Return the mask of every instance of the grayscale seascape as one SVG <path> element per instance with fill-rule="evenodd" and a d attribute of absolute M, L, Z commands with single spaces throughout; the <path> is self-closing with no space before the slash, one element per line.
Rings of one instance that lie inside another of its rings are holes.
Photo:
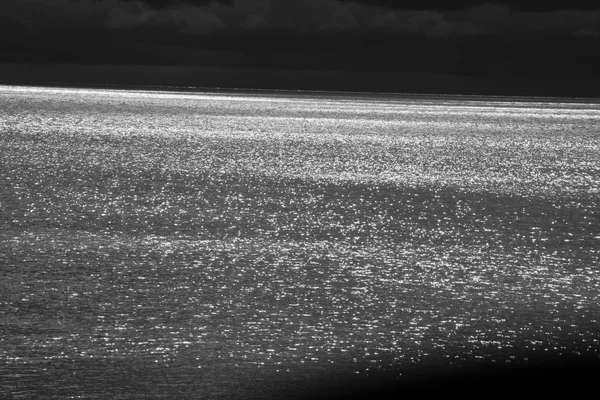
<path fill-rule="evenodd" d="M 526 364 L 537 354 L 599 357 L 600 341 L 600 104 L 571 100 L 413 96 L 385 96 L 234 92 L 207 93 L 0 86 L 0 397 L 64 399 L 287 398 L 293 394 L 319 392 L 321 386 L 390 369 L 407 371 L 427 365 Z"/>

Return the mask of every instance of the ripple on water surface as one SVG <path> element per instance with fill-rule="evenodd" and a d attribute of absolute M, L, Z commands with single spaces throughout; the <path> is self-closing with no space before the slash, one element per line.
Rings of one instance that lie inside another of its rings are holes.
<path fill-rule="evenodd" d="M 454 101 L 338 99 L 15 88 L 5 86 L 2 98 L 0 162 L 2 173 L 0 278 L 2 374 L 11 392 L 23 397 L 51 388 L 52 397 L 146 394 L 170 396 L 177 394 L 235 397 L 263 393 L 266 385 L 274 396 L 307 384 L 306 377 L 422 364 L 428 360 L 459 364 L 480 362 L 523 363 L 533 354 L 598 354 L 599 215 L 600 161 L 597 134 L 600 111 L 595 104 L 530 103 Z"/>

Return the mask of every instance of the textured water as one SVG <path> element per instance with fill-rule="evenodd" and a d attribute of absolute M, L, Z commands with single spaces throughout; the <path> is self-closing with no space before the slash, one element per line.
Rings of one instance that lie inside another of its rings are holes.
<path fill-rule="evenodd" d="M 371 374 L 391 368 L 406 371 L 425 365 L 525 364 L 538 355 L 599 356 L 600 342 L 600 104 L 573 101 L 382 96 L 237 93 L 192 93 L 36 88 L 1 86 L 0 95 L 0 395 L 15 398 L 277 398 L 319 390 L 317 382 Z"/>

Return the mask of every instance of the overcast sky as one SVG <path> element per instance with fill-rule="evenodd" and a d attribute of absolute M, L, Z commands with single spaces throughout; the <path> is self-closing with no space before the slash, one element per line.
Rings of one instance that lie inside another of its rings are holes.
<path fill-rule="evenodd" d="M 492 2 L 472 0 L 218 0 L 1 0 L 0 6 L 0 81 L 59 81 L 79 83 L 117 83 L 295 89 L 359 90 L 413 92 L 503 94 L 573 95 L 600 96 L 600 1 L 576 0 L 552 1 L 501 0 Z"/>

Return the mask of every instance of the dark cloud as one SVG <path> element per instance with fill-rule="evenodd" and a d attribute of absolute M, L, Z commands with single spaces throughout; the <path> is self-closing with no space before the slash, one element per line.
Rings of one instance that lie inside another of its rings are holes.
<path fill-rule="evenodd" d="M 593 0 L 575 0 L 571 1 L 559 0 L 451 0 L 351 0 L 340 0 L 347 3 L 358 3 L 366 5 L 385 7 L 390 9 L 411 10 L 453 11 L 482 6 L 488 4 L 496 4 L 509 6 L 512 10 L 538 12 L 564 10 L 574 9 L 579 10 L 596 10 L 600 9 L 600 2 Z"/>
<path fill-rule="evenodd" d="M 305 71 L 344 71 L 345 77 L 355 74 L 449 74 L 466 77 L 489 77 L 501 79 L 560 79 L 578 76 L 587 79 L 600 79 L 600 59 L 595 50 L 600 44 L 600 9 L 578 10 L 575 5 L 584 6 L 583 2 L 550 3 L 543 11 L 533 12 L 510 1 L 484 2 L 476 1 L 448 2 L 394 2 L 376 1 L 296 0 L 171 1 L 166 2 L 131 0 L 21 0 L 13 2 L 0 2 L 0 62 L 85 64 L 90 65 L 176 65 L 233 70 L 289 71 L 281 76 L 318 76 Z"/>
<path fill-rule="evenodd" d="M 357 3 L 368 6 L 374 6 L 383 7 L 391 9 L 414 10 L 452 11 L 481 6 L 487 4 L 500 4 L 510 6 L 512 9 L 522 11 L 551 11 L 572 9 L 583 10 L 595 10 L 600 9 L 600 2 L 593 0 L 574 0 L 570 1 L 560 0 L 339 0 L 345 3 Z M 198 6 L 203 6 L 212 2 L 234 6 L 239 0 L 117 0 L 126 3 L 140 3 L 155 9 L 163 9 L 181 5 Z M 294 8 L 297 3 L 303 3 L 302 1 L 294 0 L 285 1 L 289 7 Z M 108 0 L 93 0 L 99 2 L 105 2 Z M 76 2 L 82 0 L 70 0 Z"/>
<path fill-rule="evenodd" d="M 507 1 L 485 2 L 471 0 L 436 2 L 432 1 L 406 2 L 318 0 L 259 0 L 203 1 L 172 0 L 164 3 L 153 0 L 55 0 L 51 2 L 39 0 L 22 0 L 18 2 L 1 2 L 0 15 L 6 23 L 25 25 L 34 34 L 41 35 L 50 27 L 64 28 L 68 26 L 78 29 L 98 27 L 97 34 L 103 34 L 102 29 L 129 31 L 153 27 L 170 36 L 185 34 L 209 34 L 220 31 L 250 33 L 261 30 L 286 31 L 295 33 L 327 35 L 342 32 L 365 35 L 379 33 L 395 35 L 404 34 L 438 37 L 468 35 L 574 35 L 592 37 L 600 30 L 600 2 L 596 2 L 598 10 L 581 11 L 572 7 L 588 4 L 575 0 L 545 7 L 543 12 L 530 12 L 521 10 L 525 4 L 538 4 L 533 2 L 515 2 Z M 387 4 L 387 8 L 375 7 L 371 4 Z"/>
<path fill-rule="evenodd" d="M 171 8 L 175 6 L 185 5 L 196 6 L 203 6 L 213 2 L 222 4 L 233 5 L 234 0 L 118 0 L 119 2 L 128 3 L 137 3 L 142 4 L 151 8 L 158 9 L 162 9 Z M 107 0 L 93 0 L 99 2 L 104 2 Z M 77 2 L 82 0 L 72 0 L 70 1 Z"/>

